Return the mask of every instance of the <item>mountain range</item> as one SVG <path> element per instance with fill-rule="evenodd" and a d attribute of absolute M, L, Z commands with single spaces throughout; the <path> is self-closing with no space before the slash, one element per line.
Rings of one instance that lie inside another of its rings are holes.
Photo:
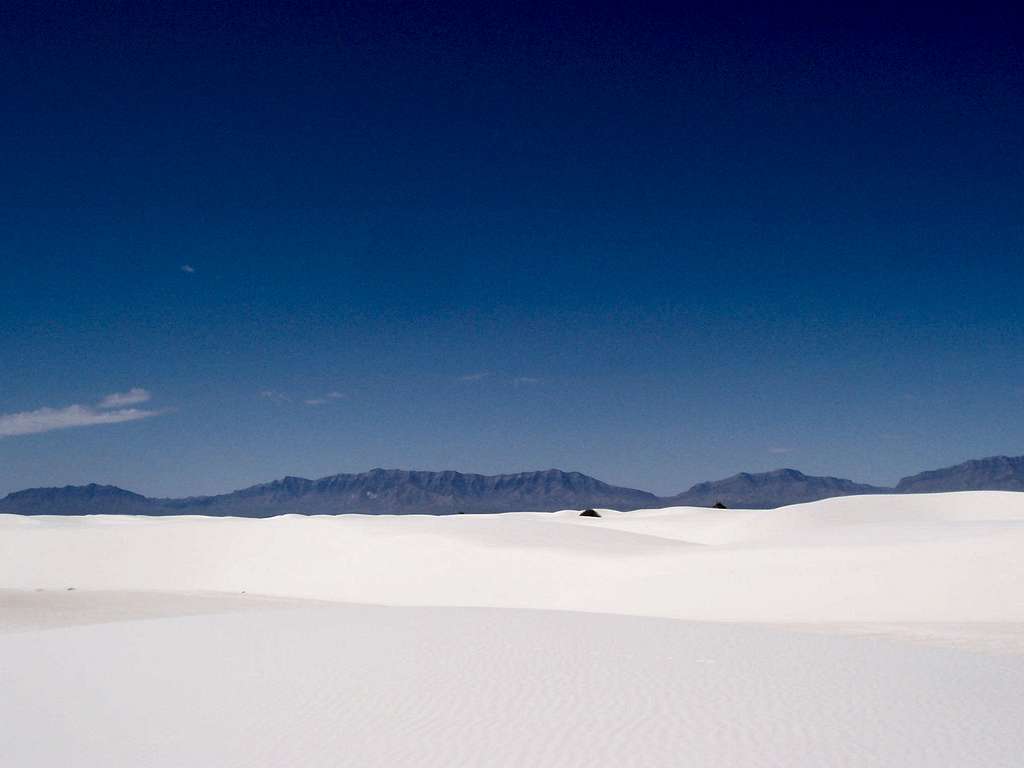
<path fill-rule="evenodd" d="M 919 493 L 967 490 L 1024 490 L 1024 457 L 996 456 L 905 477 L 890 489 L 833 477 L 808 476 L 792 468 L 760 473 L 741 473 L 716 481 L 698 483 L 678 495 L 661 497 L 646 491 L 610 485 L 578 472 L 567 472 L 556 469 L 490 476 L 449 471 L 438 472 L 376 469 L 364 473 L 335 475 L 313 480 L 293 476 L 220 495 L 179 498 L 151 498 L 110 485 L 69 486 L 58 488 L 34 488 L 12 493 L 0 500 L 0 514 L 51 515 L 112 514 L 266 517 L 283 514 L 438 514 L 549 511 L 571 508 L 595 507 L 625 510 L 677 506 L 712 506 L 717 503 L 736 508 L 771 508 L 836 496 L 888 493 Z"/>

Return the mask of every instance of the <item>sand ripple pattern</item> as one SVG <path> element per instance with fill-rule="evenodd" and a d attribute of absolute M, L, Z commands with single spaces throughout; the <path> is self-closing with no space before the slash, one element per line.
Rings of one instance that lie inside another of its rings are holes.
<path fill-rule="evenodd" d="M 884 640 L 799 634 L 776 629 L 564 612 L 453 608 L 336 607 L 253 609 L 234 613 L 125 621 L 0 635 L 0 755 L 5 766 L 218 766 L 222 768 L 376 766 L 385 767 L 574 766 L 865 767 L 1019 766 L 1024 749 L 1024 667 L 1020 659 L 906 645 Z"/>

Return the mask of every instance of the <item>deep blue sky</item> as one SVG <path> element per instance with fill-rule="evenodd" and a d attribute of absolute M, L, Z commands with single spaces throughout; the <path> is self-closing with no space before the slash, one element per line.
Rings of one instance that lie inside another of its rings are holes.
<path fill-rule="evenodd" d="M 145 388 L 148 418 L 0 437 L 0 493 L 30 486 L 99 481 L 161 496 L 220 492 L 291 473 L 311 477 L 378 466 L 496 472 L 556 466 L 659 492 L 676 492 L 699 480 L 784 466 L 886 484 L 908 473 L 983 455 L 1024 453 L 1024 64 L 1021 13 L 968 10 L 772 11 L 601 5 L 283 4 L 272 7 L 8 3 L 0 11 L 0 153 L 0 425 L 24 424 L 25 413 L 48 407 L 73 420 L 117 411 L 97 405 L 107 395 Z"/>

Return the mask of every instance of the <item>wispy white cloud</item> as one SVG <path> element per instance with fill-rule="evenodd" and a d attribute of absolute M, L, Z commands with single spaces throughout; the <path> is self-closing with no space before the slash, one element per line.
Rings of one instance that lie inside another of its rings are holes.
<path fill-rule="evenodd" d="M 91 406 L 74 404 L 63 408 L 45 407 L 30 411 L 0 414 L 0 438 L 40 433 L 67 428 L 112 424 L 143 419 L 158 415 L 161 411 L 127 408 L 112 409 L 108 406 Z"/>
<path fill-rule="evenodd" d="M 519 385 L 525 385 L 536 384 L 540 382 L 540 379 L 538 378 L 526 376 L 520 376 L 513 379 L 513 384 L 518 386 Z"/>
<path fill-rule="evenodd" d="M 771 454 L 785 454 L 789 453 L 793 451 L 793 449 L 789 447 L 770 447 L 767 451 Z"/>
<path fill-rule="evenodd" d="M 195 273 L 195 268 L 188 264 L 185 264 L 180 267 L 181 271 L 186 273 L 191 274 Z"/>
<path fill-rule="evenodd" d="M 332 391 L 325 394 L 324 396 L 311 398 L 304 400 L 304 404 L 314 406 L 326 404 L 332 401 L 342 399 L 347 399 L 349 395 L 338 391 Z"/>
<path fill-rule="evenodd" d="M 291 402 L 291 398 L 287 395 L 278 391 L 269 389 L 260 391 L 259 396 L 265 399 L 275 402 Z"/>
<path fill-rule="evenodd" d="M 493 375 L 489 372 L 477 372 L 475 373 L 467 374 L 460 377 L 459 378 L 460 381 L 472 382 L 473 381 L 479 381 L 487 378 Z"/>
<path fill-rule="evenodd" d="M 335 390 L 330 391 L 325 394 L 307 398 L 295 397 L 285 392 L 271 389 L 265 389 L 259 392 L 259 396 L 264 399 L 274 402 L 283 403 L 300 402 L 306 405 L 314 406 L 323 405 L 336 400 L 348 399 L 348 394 Z"/>
<path fill-rule="evenodd" d="M 136 387 L 124 393 L 113 393 L 105 397 L 99 402 L 97 407 L 102 409 L 119 408 L 139 404 L 147 401 L 151 399 L 151 393 L 144 388 Z"/>

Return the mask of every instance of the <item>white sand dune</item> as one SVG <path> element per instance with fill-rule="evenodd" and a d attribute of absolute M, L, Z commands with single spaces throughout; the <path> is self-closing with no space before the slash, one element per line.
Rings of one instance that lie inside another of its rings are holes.
<path fill-rule="evenodd" d="M 1024 493 L 977 492 L 923 496 L 850 497 L 768 511 L 654 510 L 581 518 L 574 513 L 436 517 L 285 517 L 262 520 L 199 518 L 0 518 L 0 714 L 0 764 L 74 766 L 1018 766 L 1024 750 Z"/>
<path fill-rule="evenodd" d="M 677 509 L 606 514 L 602 519 L 580 518 L 572 512 L 443 517 L 409 516 L 278 517 L 264 520 L 193 517 L 150 518 L 93 516 L 82 518 L 0 516 L 0 587 L 17 588 L 238 592 L 374 604 L 563 609 L 702 620 L 777 622 L 993 622 L 1024 621 L 1024 493 L 977 492 L 918 496 L 847 497 L 768 511 Z"/>
<path fill-rule="evenodd" d="M 5 663 L 0 751 L 9 766 L 801 766 L 1017 766 L 1024 747 L 1021 667 L 1006 658 L 864 640 L 789 634 L 769 629 L 578 613 L 480 609 L 337 606 L 124 622 L 0 636 Z"/>

